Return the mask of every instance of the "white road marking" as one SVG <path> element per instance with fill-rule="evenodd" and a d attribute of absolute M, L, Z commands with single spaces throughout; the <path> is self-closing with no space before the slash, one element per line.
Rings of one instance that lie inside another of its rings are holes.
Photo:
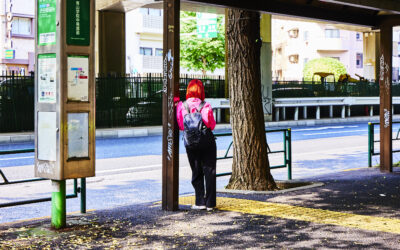
<path fill-rule="evenodd" d="M 368 132 L 365 130 L 354 130 L 350 131 L 343 131 L 327 132 L 316 133 L 308 134 L 304 134 L 302 135 L 308 136 L 317 135 L 332 134 L 348 133 L 357 132 Z"/>
<path fill-rule="evenodd" d="M 312 131 L 319 130 L 334 129 L 351 128 L 357 128 L 360 126 L 328 126 L 326 127 L 311 128 L 301 129 L 294 129 L 291 131 Z"/>
<path fill-rule="evenodd" d="M 357 147 L 344 147 L 337 149 L 333 149 L 318 151 L 307 152 L 301 153 L 295 153 L 294 151 L 293 155 L 297 156 L 302 155 L 313 155 L 332 154 L 336 154 L 340 153 L 343 154 L 366 153 L 367 146 L 359 146 Z M 358 152 L 361 150 L 366 151 L 364 152 Z"/>
<path fill-rule="evenodd" d="M 0 158 L 0 161 L 11 160 L 26 159 L 34 158 L 34 156 L 28 156 L 26 157 L 21 157 L 7 158 Z"/>
<path fill-rule="evenodd" d="M 155 164 L 153 165 L 141 166 L 126 168 L 115 169 L 105 170 L 96 171 L 96 173 L 104 173 L 120 171 L 131 170 L 137 170 L 150 168 L 155 167 L 162 167 L 162 165 L 160 164 Z"/>

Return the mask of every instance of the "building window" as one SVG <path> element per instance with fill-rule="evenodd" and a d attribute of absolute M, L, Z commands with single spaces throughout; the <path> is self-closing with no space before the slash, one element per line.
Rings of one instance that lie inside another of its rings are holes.
<path fill-rule="evenodd" d="M 398 57 L 400 57 L 400 42 L 398 42 L 397 50 L 398 54 Z"/>
<path fill-rule="evenodd" d="M 290 29 L 288 32 L 289 37 L 292 38 L 296 38 L 298 37 L 299 29 L 297 28 L 292 28 L 294 29 Z"/>
<path fill-rule="evenodd" d="M 363 68 L 363 54 L 361 53 L 357 53 L 356 56 L 356 64 L 357 68 Z"/>
<path fill-rule="evenodd" d="M 299 56 L 298 54 L 293 54 L 295 55 L 290 55 L 289 58 L 289 62 L 295 64 L 299 63 L 298 62 Z"/>
<path fill-rule="evenodd" d="M 150 7 L 149 11 L 149 15 L 156 16 L 161 16 L 161 12 L 162 13 L 161 9 L 151 9 Z"/>
<path fill-rule="evenodd" d="M 145 55 L 152 56 L 152 48 L 142 47 L 140 47 L 140 53 L 141 55 Z"/>
<path fill-rule="evenodd" d="M 155 51 L 155 56 L 163 56 L 163 49 L 159 48 L 156 48 Z"/>
<path fill-rule="evenodd" d="M 340 37 L 340 33 L 338 29 L 325 29 L 325 37 L 328 38 L 338 38 Z"/>
<path fill-rule="evenodd" d="M 144 15 L 161 16 L 163 11 L 160 9 L 144 8 L 140 8 L 139 12 L 143 14 Z"/>
<path fill-rule="evenodd" d="M 147 8 L 141 8 L 140 7 L 139 12 L 144 15 L 148 15 L 149 13 L 149 9 Z"/>
<path fill-rule="evenodd" d="M 304 41 L 308 41 L 309 37 L 309 31 L 304 31 L 303 35 L 304 37 Z"/>
<path fill-rule="evenodd" d="M 356 40 L 358 41 L 362 41 L 362 35 L 360 33 L 356 33 Z"/>
<path fill-rule="evenodd" d="M 31 18 L 15 17 L 14 17 L 12 21 L 12 34 L 15 35 L 26 35 L 28 36 L 32 34 L 32 22 Z"/>

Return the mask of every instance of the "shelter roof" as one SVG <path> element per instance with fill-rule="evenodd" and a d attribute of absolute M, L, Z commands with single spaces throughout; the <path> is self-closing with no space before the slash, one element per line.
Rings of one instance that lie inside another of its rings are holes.
<path fill-rule="evenodd" d="M 389 15 L 400 15 L 400 1 L 396 0 L 269 0 L 267 1 L 253 0 L 181 0 L 181 10 L 195 10 L 199 12 L 220 13 L 224 13 L 224 8 L 239 8 L 273 14 L 313 19 L 314 20 L 327 21 L 332 23 L 357 25 L 367 27 L 376 27 L 382 18 Z M 162 1 L 158 0 L 96 0 L 97 8 L 101 10 L 109 10 L 125 12 L 137 8 L 143 7 L 162 8 Z"/>

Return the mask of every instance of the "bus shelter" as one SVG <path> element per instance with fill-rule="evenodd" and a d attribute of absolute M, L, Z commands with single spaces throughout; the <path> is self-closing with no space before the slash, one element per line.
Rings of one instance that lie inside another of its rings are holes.
<path fill-rule="evenodd" d="M 356 25 L 380 32 L 376 45 L 376 73 L 380 86 L 380 171 L 392 172 L 392 73 L 393 27 L 400 25 L 400 3 L 396 0 L 273 0 L 266 1 L 252 0 L 245 1 L 231 0 L 80 0 L 73 1 L 61 0 L 37 0 L 37 7 L 36 70 L 36 88 L 42 90 L 36 92 L 35 101 L 36 105 L 35 134 L 37 151 L 35 155 L 35 175 L 54 180 L 53 186 L 56 192 L 62 192 L 65 187 L 65 179 L 89 177 L 95 174 L 94 155 L 95 128 L 94 124 L 95 96 L 94 92 L 95 58 L 99 57 L 98 66 L 100 69 L 124 64 L 125 56 L 113 52 L 121 48 L 115 42 L 125 30 L 123 16 L 117 14 L 141 7 L 164 9 L 163 32 L 163 61 L 162 65 L 163 83 L 163 108 L 162 209 L 167 210 L 178 210 L 179 146 L 179 135 L 175 111 L 174 98 L 179 96 L 179 60 L 180 10 L 189 10 L 202 12 L 223 13 L 224 8 L 236 8 L 268 14 L 274 14 L 305 18 L 337 24 L 345 24 Z M 95 41 L 95 29 L 100 29 L 98 41 Z M 108 45 L 105 41 L 111 38 L 113 45 Z M 108 36 L 103 26 L 108 26 Z M 99 55 L 95 51 L 95 47 L 99 47 Z"/>

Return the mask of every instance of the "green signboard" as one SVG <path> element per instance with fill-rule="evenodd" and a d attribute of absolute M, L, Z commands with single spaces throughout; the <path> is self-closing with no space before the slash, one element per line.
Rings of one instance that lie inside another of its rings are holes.
<path fill-rule="evenodd" d="M 213 38 L 217 37 L 218 32 L 217 31 L 217 15 L 215 14 L 201 13 L 196 13 L 197 25 L 197 37 L 200 38 Z"/>
<path fill-rule="evenodd" d="M 56 0 L 38 0 L 38 14 L 37 12 L 38 20 L 38 46 L 56 44 Z"/>
<path fill-rule="evenodd" d="M 68 0 L 67 3 L 67 45 L 90 46 L 90 0 Z"/>
<path fill-rule="evenodd" d="M 8 49 L 6 50 L 5 51 L 5 59 L 14 59 L 15 57 L 15 50 L 12 50 Z"/>

